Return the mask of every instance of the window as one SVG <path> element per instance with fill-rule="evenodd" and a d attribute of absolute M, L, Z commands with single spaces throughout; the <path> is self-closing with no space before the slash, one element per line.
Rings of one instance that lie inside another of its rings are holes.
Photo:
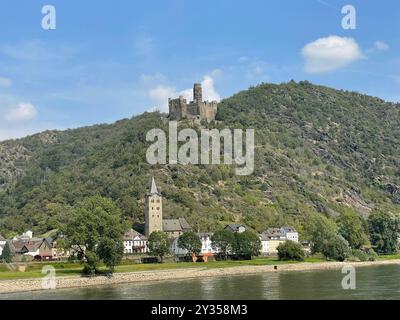
<path fill-rule="evenodd" d="M 157 207 L 157 210 L 160 210 L 160 207 Z"/>

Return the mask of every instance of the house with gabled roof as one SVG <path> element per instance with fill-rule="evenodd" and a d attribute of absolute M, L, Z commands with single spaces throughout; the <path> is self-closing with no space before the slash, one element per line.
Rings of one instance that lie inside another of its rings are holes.
<path fill-rule="evenodd" d="M 148 241 L 147 237 L 146 237 L 135 230 L 131 229 L 129 231 L 124 234 L 123 239 L 124 253 L 126 254 L 139 253 L 146 253 L 149 251 L 148 246 Z"/>

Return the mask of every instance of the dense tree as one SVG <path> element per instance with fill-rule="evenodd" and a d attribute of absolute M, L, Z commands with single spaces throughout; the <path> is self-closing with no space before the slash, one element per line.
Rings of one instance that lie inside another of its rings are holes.
<path fill-rule="evenodd" d="M 319 215 L 312 215 L 306 222 L 305 230 L 306 230 L 309 239 L 311 243 L 311 250 L 313 254 L 318 252 L 322 252 L 322 248 L 325 243 L 327 239 L 331 239 L 337 232 L 337 227 L 333 221 L 329 219 L 322 215 L 318 214 Z"/>
<path fill-rule="evenodd" d="M 305 257 L 305 253 L 301 245 L 301 244 L 289 240 L 282 243 L 277 247 L 278 253 L 278 258 L 281 260 L 290 260 L 303 261 Z"/>
<path fill-rule="evenodd" d="M 65 237 L 65 244 L 67 248 L 77 252 L 78 257 L 84 261 L 85 265 L 84 271 L 89 274 L 94 274 L 98 272 L 98 265 L 102 260 L 112 273 L 116 264 L 121 260 L 123 252 L 122 239 L 123 235 L 127 228 L 126 224 L 122 222 L 120 211 L 111 200 L 102 197 L 97 195 L 85 199 L 79 203 L 70 211 L 68 221 L 63 230 Z"/>
<path fill-rule="evenodd" d="M 201 252 L 202 244 L 201 240 L 197 234 L 191 231 L 182 234 L 178 239 L 178 246 L 183 249 L 187 251 L 188 256 L 192 256 L 194 254 L 198 254 Z"/>
<path fill-rule="evenodd" d="M 8 263 L 12 262 L 13 255 L 12 254 L 10 246 L 8 242 L 7 241 L 3 249 L 2 254 L 0 258 L 5 262 Z"/>
<path fill-rule="evenodd" d="M 214 250 L 218 250 L 220 254 L 222 254 L 225 259 L 226 259 L 229 252 L 232 252 L 235 246 L 235 237 L 233 233 L 227 230 L 217 230 L 213 235 L 211 239 Z"/>
<path fill-rule="evenodd" d="M 368 238 L 363 226 L 361 218 L 354 213 L 343 213 L 337 221 L 339 228 L 339 232 L 348 242 L 351 248 L 355 249 L 359 249 L 364 245 L 368 243 Z"/>
<path fill-rule="evenodd" d="M 167 235 L 164 232 L 160 231 L 155 231 L 150 234 L 148 241 L 149 243 L 149 250 L 151 255 L 159 257 L 160 261 L 163 262 L 163 258 L 168 254 L 169 254 L 171 250 L 170 247 L 170 242 Z"/>
<path fill-rule="evenodd" d="M 381 212 L 378 211 L 371 213 L 368 219 L 369 230 L 371 242 L 378 254 L 392 254 L 398 252 L 398 241 L 400 234 L 400 220 L 399 216 L 388 212 Z"/>
<path fill-rule="evenodd" d="M 258 235 L 250 231 L 247 230 L 241 233 L 234 233 L 235 239 L 234 251 L 236 255 L 252 257 L 252 256 L 256 256 L 260 255 L 260 253 L 262 246 L 260 239 L 259 239 Z"/>
<path fill-rule="evenodd" d="M 347 241 L 342 236 L 337 234 L 332 235 L 323 241 L 325 242 L 322 245 L 321 251 L 326 258 L 333 260 L 339 261 L 343 261 L 347 258 L 348 258 L 351 253 L 351 250 Z"/>

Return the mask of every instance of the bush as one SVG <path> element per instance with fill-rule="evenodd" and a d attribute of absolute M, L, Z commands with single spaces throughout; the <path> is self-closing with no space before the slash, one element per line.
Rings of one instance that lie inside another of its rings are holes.
<path fill-rule="evenodd" d="M 298 243 L 289 240 L 283 243 L 282 243 L 277 247 L 279 260 L 289 260 L 304 261 L 305 255 L 305 253 L 301 245 Z"/>
<path fill-rule="evenodd" d="M 351 252 L 351 257 L 353 258 L 357 258 L 359 262 L 360 261 L 368 261 L 369 257 L 369 255 L 365 252 L 361 250 L 357 249 L 353 249 Z"/>
<path fill-rule="evenodd" d="M 351 251 L 349 247 L 348 242 L 341 236 L 337 234 L 334 234 L 324 241 L 323 245 L 322 246 L 322 250 L 321 250 L 325 257 L 329 259 L 339 261 L 343 261 L 350 256 Z"/>

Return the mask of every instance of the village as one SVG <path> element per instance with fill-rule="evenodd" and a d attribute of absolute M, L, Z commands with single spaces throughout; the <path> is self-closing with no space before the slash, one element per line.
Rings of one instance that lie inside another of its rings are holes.
<path fill-rule="evenodd" d="M 170 241 L 170 255 L 178 259 L 187 255 L 187 250 L 180 248 L 178 241 L 180 236 L 187 232 L 192 231 L 191 227 L 185 218 L 171 219 L 163 219 L 162 196 L 158 189 L 154 178 L 152 178 L 149 190 L 146 194 L 145 201 L 145 235 L 133 229 L 131 229 L 124 234 L 123 239 L 124 254 L 127 259 L 137 256 L 149 256 L 149 236 L 156 231 L 160 231 L 166 234 Z M 73 249 L 67 250 L 58 245 L 58 241 L 62 236 L 58 238 L 46 237 L 34 237 L 33 231 L 28 231 L 11 239 L 6 239 L 0 235 L 0 258 L 7 244 L 14 262 L 45 261 L 64 261 L 74 257 L 75 253 Z M 278 246 L 288 240 L 299 243 L 299 235 L 295 228 L 288 226 L 282 226 L 275 228 L 270 228 L 263 232 L 258 234 L 261 245 L 260 255 L 265 256 L 276 256 Z M 196 233 L 201 242 L 201 250 L 193 259 L 193 261 L 207 261 L 211 257 L 218 256 L 220 249 L 213 243 L 212 239 L 213 233 L 209 232 Z M 242 233 L 246 231 L 253 231 L 244 224 L 232 223 L 225 226 L 224 230 L 234 233 Z M 303 246 L 305 251 L 309 250 L 308 246 Z"/>

